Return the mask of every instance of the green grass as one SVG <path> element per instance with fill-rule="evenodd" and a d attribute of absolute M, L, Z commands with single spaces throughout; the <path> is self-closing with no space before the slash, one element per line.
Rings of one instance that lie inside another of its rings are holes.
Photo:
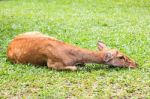
<path fill-rule="evenodd" d="M 150 4 L 149 0 L 87 0 L 64 0 L 1 0 L 0 3 L 0 98 L 48 98 L 46 99 L 54 98 L 56 99 L 71 98 L 87 99 L 91 98 L 95 99 L 110 98 L 134 98 L 132 99 L 141 98 L 150 98 Z M 97 50 L 96 44 L 99 39 L 106 43 L 109 47 L 118 49 L 125 53 L 137 61 L 139 65 L 137 69 L 123 68 L 110 68 L 105 65 L 101 65 L 89 64 L 84 67 L 80 67 L 78 71 L 74 72 L 64 71 L 57 71 L 49 69 L 45 67 L 37 67 L 30 65 L 12 64 L 8 61 L 6 61 L 6 51 L 8 44 L 16 35 L 28 31 L 40 31 L 44 33 L 57 38 L 64 41 L 81 47 L 86 48 L 93 50 Z"/>

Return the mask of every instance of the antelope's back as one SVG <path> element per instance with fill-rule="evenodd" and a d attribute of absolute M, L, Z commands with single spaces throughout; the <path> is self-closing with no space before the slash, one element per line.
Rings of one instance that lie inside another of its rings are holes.
<path fill-rule="evenodd" d="M 7 52 L 7 56 L 9 60 L 15 63 L 27 63 L 36 64 L 40 65 L 45 64 L 47 56 L 43 53 L 47 50 L 45 48 L 47 44 L 49 39 L 55 39 L 48 36 L 42 34 L 38 32 L 26 32 L 28 33 L 24 33 L 17 36 L 12 40 L 8 46 Z"/>

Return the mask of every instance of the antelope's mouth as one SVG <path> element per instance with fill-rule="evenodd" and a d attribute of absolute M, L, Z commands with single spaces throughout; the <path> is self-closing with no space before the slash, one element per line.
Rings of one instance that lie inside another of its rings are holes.
<path fill-rule="evenodd" d="M 135 62 L 134 64 L 128 66 L 131 68 L 134 68 L 138 66 L 139 65 Z"/>

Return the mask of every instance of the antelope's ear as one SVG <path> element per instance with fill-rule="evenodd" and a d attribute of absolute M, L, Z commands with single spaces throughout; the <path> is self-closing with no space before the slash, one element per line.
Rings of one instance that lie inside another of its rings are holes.
<path fill-rule="evenodd" d="M 97 45 L 99 50 L 102 50 L 107 48 L 105 44 L 103 42 L 99 41 L 98 41 Z"/>
<path fill-rule="evenodd" d="M 112 58 L 113 60 L 113 56 L 112 53 L 108 53 L 110 52 L 106 53 L 104 57 L 104 61 L 107 62 L 111 60 Z"/>

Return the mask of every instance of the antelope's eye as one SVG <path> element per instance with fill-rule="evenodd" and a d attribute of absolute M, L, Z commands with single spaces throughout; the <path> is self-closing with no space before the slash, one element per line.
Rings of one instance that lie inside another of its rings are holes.
<path fill-rule="evenodd" d="M 120 56 L 117 58 L 121 59 L 124 59 L 124 56 Z"/>

